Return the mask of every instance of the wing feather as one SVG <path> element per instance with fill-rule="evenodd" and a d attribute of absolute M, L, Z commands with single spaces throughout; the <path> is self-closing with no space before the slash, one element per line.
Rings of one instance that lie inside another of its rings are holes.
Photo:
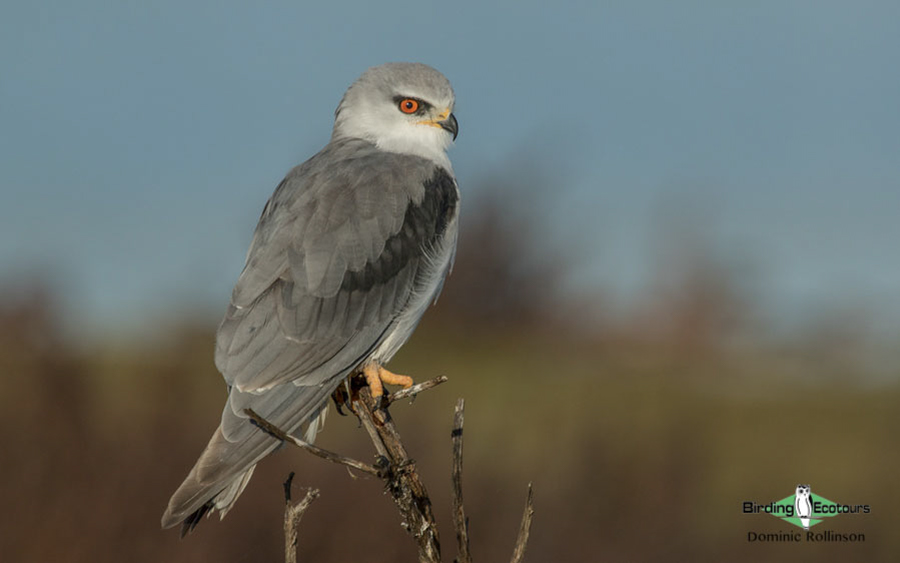
<path fill-rule="evenodd" d="M 451 202 L 440 210 L 445 214 L 455 214 L 456 186 L 447 173 L 428 161 L 405 155 L 385 153 L 362 141 L 355 140 L 332 144 L 308 162 L 292 171 L 276 190 L 262 214 L 245 266 L 233 293 L 232 305 L 220 328 L 217 341 L 217 364 L 228 382 L 244 392 L 260 393 L 289 381 L 302 385 L 344 376 L 376 342 L 394 321 L 413 294 L 418 271 L 426 265 L 425 252 L 440 233 L 441 218 L 436 216 L 434 198 Z"/>

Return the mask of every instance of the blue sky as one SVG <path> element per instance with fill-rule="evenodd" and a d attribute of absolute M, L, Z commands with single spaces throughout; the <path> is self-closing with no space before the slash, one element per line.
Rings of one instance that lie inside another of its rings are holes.
<path fill-rule="evenodd" d="M 543 171 L 554 200 L 538 226 L 555 245 L 577 245 L 582 252 L 567 281 L 581 292 L 598 288 L 627 301 L 649 283 L 659 251 L 654 242 L 666 217 L 681 216 L 707 234 L 721 256 L 750 261 L 761 274 L 761 299 L 775 315 L 805 315 L 838 302 L 858 304 L 888 318 L 900 314 L 900 141 L 899 4 L 895 2 L 636 2 L 555 4 L 530 2 L 389 2 L 379 3 L 99 2 L 5 3 L 0 9 L 0 284 L 37 272 L 50 277 L 71 311 L 88 323 L 130 322 L 144 311 L 174 311 L 185 305 L 221 310 L 239 271 L 258 213 L 284 173 L 328 142 L 333 110 L 347 85 L 369 66 L 392 60 L 423 61 L 443 71 L 455 85 L 461 133 L 451 156 L 466 199 L 486 175 L 506 174 L 524 158 Z"/>

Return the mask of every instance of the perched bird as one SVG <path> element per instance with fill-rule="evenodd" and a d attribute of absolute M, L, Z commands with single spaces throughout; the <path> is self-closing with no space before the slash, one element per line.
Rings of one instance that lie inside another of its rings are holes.
<path fill-rule="evenodd" d="M 368 69 L 347 90 L 337 108 L 331 141 L 317 154 L 289 172 L 265 205 L 226 313 L 217 331 L 215 363 L 227 383 L 228 395 L 221 422 L 190 473 L 172 497 L 161 521 L 164 529 L 182 523 L 182 535 L 193 529 L 202 517 L 217 509 L 223 518 L 247 484 L 257 463 L 280 444 L 253 424 L 243 410 L 250 408 L 282 429 L 311 441 L 323 422 L 331 393 L 351 374 L 362 371 L 375 397 L 383 393 L 382 383 L 411 385 L 412 379 L 386 371 L 383 366 L 409 338 L 427 307 L 435 300 L 452 265 L 457 241 L 459 191 L 446 151 L 457 136 L 458 124 L 453 112 L 455 97 L 449 81 L 432 67 L 416 63 L 390 63 Z"/>

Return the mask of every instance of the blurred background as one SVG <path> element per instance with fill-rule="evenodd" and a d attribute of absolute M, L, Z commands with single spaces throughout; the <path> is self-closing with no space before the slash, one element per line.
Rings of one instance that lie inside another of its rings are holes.
<path fill-rule="evenodd" d="M 301 561 L 412 561 L 416 553 L 380 483 L 290 449 L 266 460 L 228 518 L 203 522 L 189 539 L 159 528 L 160 515 L 218 421 L 225 392 L 212 360 L 214 334 L 264 202 L 285 173 L 329 141 L 333 110 L 346 87 L 367 67 L 391 60 L 426 61 L 454 83 L 461 134 L 451 155 L 463 194 L 462 233 L 456 267 L 437 306 L 389 367 L 422 380 L 444 373 L 450 382 L 392 411 L 434 499 L 448 562 L 454 553 L 448 494 L 452 407 L 457 397 L 467 398 L 465 491 L 475 561 L 503 560 L 511 553 L 528 483 L 534 482 L 536 515 L 527 561 L 889 560 L 900 551 L 894 516 L 900 423 L 900 220 L 900 75 L 896 71 L 900 6 L 895 2 L 662 2 L 553 4 L 533 2 L 367 3 L 110 2 L 4 3 L 0 8 L 0 498 L 0 557 L 4 561 L 281 561 L 282 480 L 294 469 L 296 489 L 315 486 L 323 492 L 302 521 Z M 836 503 L 872 505 L 871 515 L 838 517 L 813 529 L 866 534 L 864 544 L 750 544 L 747 532 L 794 531 L 775 517 L 740 513 L 743 501 L 779 501 L 801 483 Z M 365 461 L 372 447 L 352 417 L 331 416 L 319 444 Z"/>

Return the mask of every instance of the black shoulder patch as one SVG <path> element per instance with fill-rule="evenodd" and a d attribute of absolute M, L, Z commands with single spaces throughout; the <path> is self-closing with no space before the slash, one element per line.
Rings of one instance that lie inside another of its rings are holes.
<path fill-rule="evenodd" d="M 454 179 L 443 169 L 439 167 L 431 179 L 425 183 L 425 194 L 423 200 L 418 207 L 420 214 L 427 216 L 426 223 L 430 218 L 436 226 L 429 243 L 435 243 L 444 233 L 447 226 L 454 215 L 459 201 L 459 196 Z M 405 221 L 409 221 L 411 212 L 413 212 L 414 206 L 407 210 Z"/>
<path fill-rule="evenodd" d="M 396 276 L 413 261 L 417 261 L 423 257 L 425 249 L 432 247 L 441 239 L 455 214 L 459 199 L 454 179 L 442 168 L 437 168 L 432 178 L 426 181 L 423 199 L 417 204 L 411 203 L 406 210 L 403 224 L 399 232 L 387 239 L 384 250 L 375 261 L 367 263 L 363 270 L 356 272 L 347 272 L 342 283 L 341 291 L 367 290 L 377 285 L 383 285 Z"/>

